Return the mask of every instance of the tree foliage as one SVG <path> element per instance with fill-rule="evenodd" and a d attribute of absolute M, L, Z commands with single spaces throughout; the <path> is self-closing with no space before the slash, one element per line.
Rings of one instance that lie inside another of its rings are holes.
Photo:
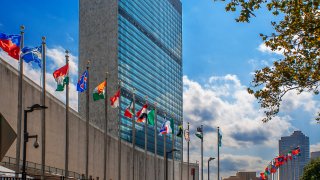
<path fill-rule="evenodd" d="M 318 159 L 310 160 L 312 161 L 308 163 L 304 168 L 304 172 L 301 178 L 301 180 L 319 180 L 320 178 L 320 158 L 316 158 Z"/>
<path fill-rule="evenodd" d="M 236 11 L 240 7 L 240 13 L 236 21 L 239 22 L 249 22 L 251 17 L 255 16 L 255 11 L 265 6 L 267 10 L 275 16 L 276 21 L 270 23 L 274 30 L 274 33 L 267 35 L 259 34 L 267 47 L 274 51 L 280 51 L 283 55 L 281 59 L 274 61 L 272 66 L 260 69 L 255 72 L 251 87 L 247 90 L 257 98 L 266 115 L 262 122 L 268 122 L 278 113 L 283 96 L 290 91 L 295 91 L 299 94 L 303 92 L 312 92 L 319 95 L 320 75 L 320 15 L 319 4 L 320 0 L 227 0 L 226 11 Z M 319 113 L 317 119 L 318 123 L 320 114 Z"/>

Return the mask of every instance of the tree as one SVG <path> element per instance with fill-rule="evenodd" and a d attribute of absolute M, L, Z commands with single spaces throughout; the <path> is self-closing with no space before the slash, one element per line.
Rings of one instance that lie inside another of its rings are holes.
<path fill-rule="evenodd" d="M 320 158 L 316 158 L 318 159 L 311 160 L 311 162 L 310 162 L 304 167 L 304 171 L 302 176 L 301 179 L 302 180 L 316 180 L 320 179 Z"/>
<path fill-rule="evenodd" d="M 303 92 L 312 92 L 319 95 L 320 75 L 320 19 L 319 0 L 227 0 L 226 11 L 237 11 L 237 8 L 241 8 L 240 13 L 236 21 L 239 22 L 250 22 L 250 18 L 255 17 L 255 11 L 265 6 L 267 10 L 275 16 L 275 21 L 270 23 L 275 32 L 269 35 L 259 34 L 267 47 L 274 51 L 281 51 L 284 57 L 274 62 L 272 67 L 265 67 L 255 72 L 251 87 L 247 90 L 257 98 L 266 116 L 262 121 L 266 122 L 270 120 L 278 114 L 283 96 L 290 91 L 295 91 L 299 94 Z M 320 122 L 319 112 L 316 121 Z"/>

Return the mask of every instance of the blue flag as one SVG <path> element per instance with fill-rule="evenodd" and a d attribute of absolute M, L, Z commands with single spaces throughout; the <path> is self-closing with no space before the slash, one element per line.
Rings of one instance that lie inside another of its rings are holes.
<path fill-rule="evenodd" d="M 21 56 L 23 60 L 27 63 L 32 62 L 32 61 L 37 64 L 41 68 L 42 51 L 42 46 L 37 46 L 39 47 L 24 47 L 22 50 L 22 56 Z"/>
<path fill-rule="evenodd" d="M 87 69 L 81 76 L 79 80 L 78 79 L 77 87 L 77 91 L 82 92 L 84 92 L 87 88 L 87 84 L 88 74 Z"/>

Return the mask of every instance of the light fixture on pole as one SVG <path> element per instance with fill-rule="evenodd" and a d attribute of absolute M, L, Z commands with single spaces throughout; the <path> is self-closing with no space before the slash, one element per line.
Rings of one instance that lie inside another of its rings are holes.
<path fill-rule="evenodd" d="M 208 180 L 210 180 L 210 164 L 209 166 L 210 161 L 216 159 L 212 157 L 211 156 L 208 160 Z"/>
<path fill-rule="evenodd" d="M 27 113 L 32 112 L 35 110 L 38 110 L 47 109 L 48 107 L 37 104 L 35 104 L 30 107 L 28 107 L 28 110 L 24 110 L 24 136 L 23 153 L 23 157 L 22 174 L 22 180 L 26 180 L 26 153 L 27 143 L 29 139 L 30 138 L 34 138 L 36 139 L 33 146 L 35 147 L 33 148 L 38 148 L 39 146 L 38 139 L 38 135 L 29 135 L 28 131 L 27 130 Z"/>
<path fill-rule="evenodd" d="M 168 155 L 173 152 L 176 151 L 181 151 L 177 149 L 173 149 L 167 152 L 166 153 L 166 160 L 165 158 L 166 168 L 165 172 L 166 176 L 166 180 L 168 180 Z"/>

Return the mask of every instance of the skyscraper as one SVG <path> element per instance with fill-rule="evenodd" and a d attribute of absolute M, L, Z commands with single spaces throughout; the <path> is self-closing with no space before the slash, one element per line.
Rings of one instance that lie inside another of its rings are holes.
<path fill-rule="evenodd" d="M 132 143 L 132 124 L 131 120 L 123 116 L 123 112 L 132 100 L 132 92 L 135 88 L 136 100 L 136 112 L 140 109 L 147 100 L 149 107 L 149 111 L 156 104 L 158 111 L 157 115 L 158 122 L 157 126 L 159 130 L 165 119 L 174 119 L 176 132 L 178 125 L 182 123 L 182 93 L 183 89 L 182 85 L 182 5 L 180 0 L 141 0 L 137 1 L 127 0 L 79 0 L 80 18 L 79 75 L 84 70 L 88 60 L 91 60 L 90 69 L 90 95 L 93 88 L 105 79 L 105 73 L 109 72 L 107 85 L 108 93 L 108 97 L 112 96 L 118 88 L 119 81 L 121 81 L 122 92 L 120 117 L 121 121 L 121 138 Z M 98 101 L 96 102 L 90 101 L 90 121 L 103 130 L 105 121 L 104 114 L 104 101 Z M 108 108 L 109 132 L 114 135 L 117 131 L 117 125 L 118 115 L 117 110 Z M 144 124 L 136 123 L 136 145 L 144 149 Z M 154 131 L 152 126 L 148 126 L 148 151 L 154 152 Z M 79 110 L 80 114 L 84 114 L 85 110 L 85 95 L 81 94 L 79 97 Z M 158 138 L 158 154 L 163 156 L 163 141 L 161 135 Z M 175 147 L 181 149 L 182 138 L 176 138 Z M 167 139 L 167 150 L 171 149 L 172 145 L 171 137 Z M 181 158 L 177 153 L 176 158 Z"/>
<path fill-rule="evenodd" d="M 285 180 L 289 179 L 298 180 L 301 175 L 302 175 L 304 166 L 309 162 L 310 158 L 310 150 L 309 137 L 305 136 L 301 131 L 294 131 L 292 135 L 284 137 L 282 137 L 279 141 L 279 155 L 285 155 L 291 150 L 297 147 L 300 147 L 301 152 L 300 156 L 298 156 L 291 161 L 289 160 L 285 165 L 281 166 L 279 170 L 280 172 L 280 180 Z"/>

